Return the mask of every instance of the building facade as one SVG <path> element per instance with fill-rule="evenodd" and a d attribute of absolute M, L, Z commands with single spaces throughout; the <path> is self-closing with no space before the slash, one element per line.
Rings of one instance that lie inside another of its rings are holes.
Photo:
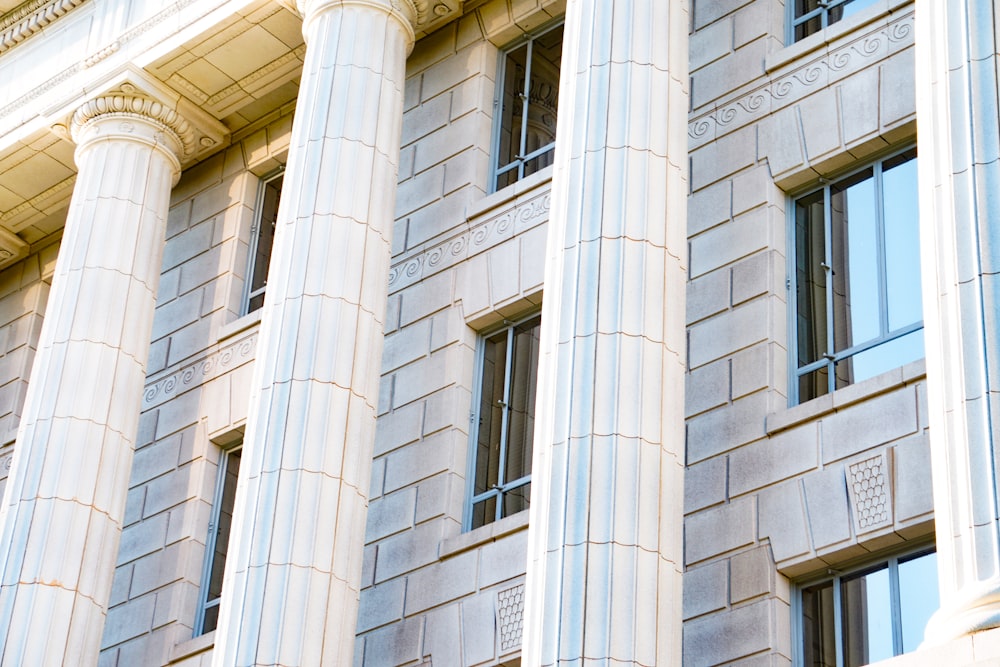
<path fill-rule="evenodd" d="M 0 665 L 328 665 L 387 666 L 688 665 L 963 665 L 996 661 L 1000 651 L 1000 492 L 992 410 L 999 381 L 995 244 L 1000 155 L 996 17 L 986 2 L 895 0 L 0 0 Z"/>

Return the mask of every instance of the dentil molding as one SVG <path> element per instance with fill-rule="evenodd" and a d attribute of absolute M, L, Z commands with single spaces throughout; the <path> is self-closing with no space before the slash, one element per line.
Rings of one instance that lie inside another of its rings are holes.
<path fill-rule="evenodd" d="M 54 21 L 82 4 L 87 0 L 36 0 L 22 5 L 0 18 L 0 53 L 4 52 L 42 30 Z"/>

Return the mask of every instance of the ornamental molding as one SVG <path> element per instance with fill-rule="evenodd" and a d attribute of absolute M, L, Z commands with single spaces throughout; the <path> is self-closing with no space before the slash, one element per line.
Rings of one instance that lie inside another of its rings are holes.
<path fill-rule="evenodd" d="M 222 123 L 205 111 L 141 70 L 129 66 L 93 86 L 94 90 L 104 90 L 83 102 L 67 105 L 52 115 L 65 120 L 51 124 L 51 128 L 57 135 L 79 144 L 85 129 L 95 120 L 105 116 L 120 117 L 126 124 L 133 118 L 142 118 L 154 121 L 173 136 L 180 151 L 177 157 L 182 164 L 188 164 L 221 147 L 229 131 Z"/>
<path fill-rule="evenodd" d="M 825 53 L 801 66 L 771 79 L 765 84 L 690 120 L 688 126 L 689 148 L 694 149 L 751 123 L 755 122 L 784 107 L 855 73 L 913 44 L 914 14 L 910 12 Z"/>
<path fill-rule="evenodd" d="M 514 237 L 547 221 L 550 207 L 550 184 L 546 183 L 543 189 L 529 193 L 526 197 L 515 200 L 499 211 L 479 221 L 470 220 L 469 226 L 465 231 L 416 254 L 405 258 L 391 266 L 389 278 L 389 292 L 393 293 L 492 248 L 499 243 Z"/>
<path fill-rule="evenodd" d="M 124 117 L 138 117 L 153 120 L 171 132 L 182 150 L 182 154 L 178 158 L 190 156 L 195 150 L 196 134 L 191 124 L 173 109 L 163 103 L 144 95 L 132 84 L 123 84 L 120 91 L 91 99 L 78 108 L 72 117 L 70 132 L 75 142 L 80 142 L 84 128 L 93 120 L 107 116 Z"/>
<path fill-rule="evenodd" d="M 165 376 L 146 385 L 143 396 L 142 410 L 153 408 L 177 396 L 225 374 L 230 371 L 255 359 L 258 336 L 258 329 L 255 328 L 241 338 L 197 360 L 169 373 Z"/>
<path fill-rule="evenodd" d="M 41 82 L 19 97 L 0 107 L 0 119 L 22 110 L 26 104 L 48 93 L 84 70 L 93 66 L 120 50 L 126 45 L 191 5 L 197 4 L 199 10 L 198 14 L 192 17 L 190 23 L 198 21 L 217 9 L 223 1 L 210 2 L 206 0 L 176 0 L 162 11 L 128 30 L 108 44 L 100 48 L 82 60 L 71 64 L 48 80 Z M 46 4 L 56 4 L 51 0 L 47 0 Z M 85 0 L 73 0 L 82 4 Z"/>
<path fill-rule="evenodd" d="M 888 451 L 884 450 L 873 454 L 869 454 L 860 459 L 846 463 L 845 472 L 856 536 L 861 535 L 883 527 L 891 527 L 893 523 L 892 480 L 891 460 Z"/>
<path fill-rule="evenodd" d="M 496 623 L 501 653 L 519 648 L 522 642 L 524 607 L 525 606 L 524 583 L 519 585 L 497 592 Z"/>
<path fill-rule="evenodd" d="M 0 18 L 0 54 L 6 51 L 41 31 L 50 24 L 70 11 L 83 4 L 87 0 L 34 0 L 22 5 Z"/>
<path fill-rule="evenodd" d="M 352 0 L 355 2 L 389 8 L 407 19 L 412 29 L 419 36 L 431 32 L 450 20 L 459 16 L 461 12 L 460 0 Z M 343 0 L 278 0 L 278 3 L 295 12 L 301 16 L 305 16 L 316 7 L 323 4 L 340 4 Z"/>

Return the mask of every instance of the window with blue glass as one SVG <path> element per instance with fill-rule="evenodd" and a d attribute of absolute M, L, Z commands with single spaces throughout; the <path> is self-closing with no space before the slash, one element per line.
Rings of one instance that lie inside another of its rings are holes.
<path fill-rule="evenodd" d="M 794 199 L 791 286 L 794 317 L 792 403 L 806 401 L 924 357 L 919 250 L 916 148 L 877 162 Z"/>
<path fill-rule="evenodd" d="M 563 24 L 544 27 L 520 39 L 502 52 L 495 105 L 494 142 L 496 156 L 491 189 L 499 190 L 551 164 L 553 159 L 557 124 L 557 108 L 563 34 Z"/>
<path fill-rule="evenodd" d="M 507 324 L 502 329 L 481 338 L 478 371 L 478 390 L 473 417 L 472 476 L 467 528 L 476 528 L 527 509 L 530 495 L 536 386 L 539 352 L 540 316 L 536 315 L 523 320 Z"/>
<path fill-rule="evenodd" d="M 791 25 L 792 41 L 797 41 L 847 17 L 865 8 L 875 4 L 877 0 L 793 0 L 789 5 L 791 9 Z"/>
<path fill-rule="evenodd" d="M 939 607 L 936 556 L 932 547 L 913 553 L 893 557 L 844 572 L 833 572 L 823 579 L 798 588 L 795 602 L 798 610 L 797 664 L 806 667 L 857 667 L 915 650 L 923 642 L 925 628 L 931 616 Z"/>

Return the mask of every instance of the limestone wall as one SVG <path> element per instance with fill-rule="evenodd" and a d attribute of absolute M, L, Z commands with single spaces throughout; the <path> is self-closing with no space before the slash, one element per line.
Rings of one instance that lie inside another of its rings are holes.
<path fill-rule="evenodd" d="M 794 407 L 789 407 L 788 213 L 790 197 L 854 165 L 862 166 L 881 151 L 905 148 L 915 141 L 912 6 L 904 2 L 882 2 L 785 48 L 784 7 L 760 0 L 740 3 L 697 3 L 691 44 L 692 102 L 689 124 L 692 193 L 689 200 L 690 280 L 688 290 L 689 369 L 687 388 L 688 465 L 686 479 L 684 649 L 686 664 L 789 664 L 792 657 L 791 587 L 798 577 L 835 568 L 869 553 L 932 540 L 933 528 L 923 361 L 917 362 Z M 876 469 L 891 482 L 882 500 L 891 518 L 874 526 L 862 521 L 864 510 L 850 481 L 859 470 Z"/>

